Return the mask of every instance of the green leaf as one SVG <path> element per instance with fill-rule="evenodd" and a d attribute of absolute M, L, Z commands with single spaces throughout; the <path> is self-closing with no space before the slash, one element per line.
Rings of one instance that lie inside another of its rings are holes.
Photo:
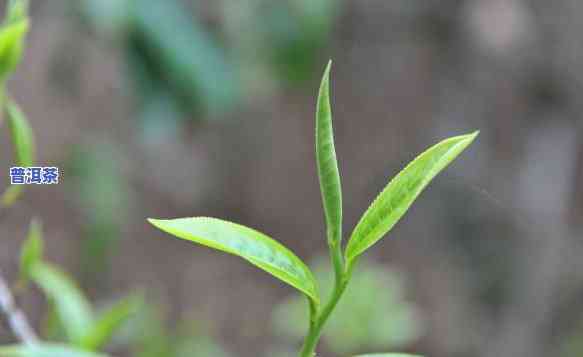
<path fill-rule="evenodd" d="M 317 104 L 316 125 L 316 154 L 319 180 L 327 226 L 328 240 L 331 245 L 335 245 L 339 244 L 341 240 L 342 220 L 342 196 L 340 178 L 334 144 L 332 121 L 332 115 L 330 106 L 329 91 L 329 80 L 331 65 L 331 60 L 327 66 L 321 82 Z"/>
<path fill-rule="evenodd" d="M 22 247 L 20 258 L 20 270 L 21 280 L 24 284 L 30 279 L 32 270 L 35 265 L 42 260 L 44 244 L 42 238 L 42 229 L 41 224 L 37 219 L 33 219 L 30 224 L 27 238 Z"/>
<path fill-rule="evenodd" d="M 5 80 L 15 69 L 21 60 L 24 44 L 24 39 L 29 27 L 29 22 L 27 18 L 20 18 L 22 19 L 5 24 L 0 27 L 0 80 Z"/>
<path fill-rule="evenodd" d="M 354 356 L 355 357 L 420 357 L 422 356 L 416 355 L 407 354 L 397 353 L 378 353 L 376 354 L 369 354 Z"/>
<path fill-rule="evenodd" d="M 179 238 L 187 240 L 234 255 L 239 256 L 304 293 L 314 302 L 318 305 L 319 299 L 316 283 L 311 271 L 294 253 L 273 239 L 253 229 L 234 223 L 214 218 L 201 217 L 165 220 L 149 219 L 149 222 L 158 228 Z"/>
<path fill-rule="evenodd" d="M 89 350 L 96 350 L 104 346 L 108 341 L 116 330 L 130 317 L 137 311 L 142 302 L 142 298 L 139 296 L 130 296 L 121 300 L 103 314 L 101 316 L 93 325 L 91 329 L 79 342 L 79 347 Z"/>
<path fill-rule="evenodd" d="M 27 167 L 34 165 L 34 139 L 32 130 L 25 116 L 14 102 L 6 98 L 6 111 L 11 138 L 13 143 L 17 166 Z M 0 198 L 1 205 L 4 207 L 9 207 L 15 202 L 24 190 L 24 185 L 14 185 L 9 187 L 5 190 Z"/>
<path fill-rule="evenodd" d="M 107 355 L 85 351 L 61 344 L 40 343 L 38 344 L 24 345 L 4 346 L 0 347 L 0 357 L 107 357 Z"/>
<path fill-rule="evenodd" d="M 477 136 L 478 131 L 471 134 L 453 137 L 442 141 L 421 154 L 408 165 L 395 177 L 389 183 L 373 202 L 362 217 L 351 235 L 345 254 L 349 265 L 360 255 L 383 237 L 399 220 L 403 216 L 414 201 L 433 178 L 461 153 Z"/>
<path fill-rule="evenodd" d="M 60 322 L 64 329 L 70 342 L 77 345 L 81 339 L 88 334 L 91 329 L 93 322 L 91 307 L 85 296 L 80 290 L 72 279 L 56 267 L 43 261 L 34 266 L 31 272 L 31 278 L 41 289 L 54 306 Z"/>
<path fill-rule="evenodd" d="M 20 166 L 33 166 L 34 162 L 34 139 L 32 130 L 26 117 L 19 108 L 17 104 L 10 100 L 8 100 L 6 104 L 6 109 L 10 132 L 14 147 L 16 158 L 16 163 Z"/>

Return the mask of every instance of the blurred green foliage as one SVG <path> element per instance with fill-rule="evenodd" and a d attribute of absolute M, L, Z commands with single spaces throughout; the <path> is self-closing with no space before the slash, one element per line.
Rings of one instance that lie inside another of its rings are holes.
<path fill-rule="evenodd" d="M 256 0 L 245 2 L 233 0 L 222 0 L 223 22 L 231 44 L 237 51 L 239 57 L 242 61 L 241 66 L 246 69 L 255 68 L 250 72 L 256 77 L 260 71 L 265 74 L 258 76 L 264 78 L 273 76 L 283 83 L 291 85 L 299 85 L 315 77 L 318 73 L 320 60 L 327 46 L 339 8 L 339 0 L 296 0 L 275 2 L 266 0 Z"/>
<path fill-rule="evenodd" d="M 323 338 L 329 348 L 336 353 L 343 355 L 349 355 L 365 349 L 373 349 L 384 350 L 404 347 L 414 342 L 422 334 L 422 324 L 416 307 L 405 299 L 403 276 L 387 267 L 362 260 L 356 269 L 351 282 L 334 315 L 331 317 Z M 273 325 L 278 334 L 286 337 L 291 341 L 300 340 L 304 335 L 307 316 L 304 300 L 297 297 L 288 299 L 273 311 Z M 321 257 L 312 265 L 323 295 L 331 293 L 333 286 L 333 272 L 327 262 L 327 258 Z M 285 357 L 284 353 L 278 356 Z"/>
<path fill-rule="evenodd" d="M 241 87 L 237 69 L 229 59 L 226 48 L 217 36 L 203 26 L 198 16 L 194 15 L 191 7 L 186 2 L 177 0 L 156 1 L 142 0 L 85 0 L 71 3 L 96 33 L 107 40 L 113 40 L 121 47 L 125 55 L 128 74 L 138 98 L 140 124 L 149 133 L 166 125 L 175 126 L 188 117 L 199 119 L 219 117 L 231 110 L 240 98 Z M 157 106 L 150 103 L 163 105 L 167 112 L 161 112 Z M 164 124 L 158 125 L 153 117 Z"/>
<path fill-rule="evenodd" d="M 42 258 L 44 249 L 44 243 L 42 237 L 42 228 L 40 223 L 37 219 L 33 219 L 30 224 L 27 238 L 21 249 L 20 262 L 20 277 L 19 284 L 22 288 L 26 287 L 29 281 L 29 277 L 31 276 L 33 268 Z"/>
<path fill-rule="evenodd" d="M 7 11 L 3 22 L 0 29 L 0 81 L 5 82 L 21 61 L 24 44 L 24 39 L 29 30 L 28 7 L 28 1 L 16 0 L 10 0 L 8 6 Z"/>
<path fill-rule="evenodd" d="M 29 29 L 28 8 L 28 1 L 22 0 L 10 0 L 8 4 L 4 20 L 0 26 L 0 104 L 2 108 L 2 115 L 0 115 L 0 126 L 6 116 L 12 142 L 16 166 L 33 166 L 35 153 L 34 139 L 28 120 L 15 101 L 6 92 L 6 82 L 21 60 L 25 39 Z M 3 208 L 9 207 L 16 201 L 25 188 L 20 185 L 14 185 L 7 188 L 0 197 L 0 203 Z"/>
<path fill-rule="evenodd" d="M 0 356 L 92 357 L 106 356 L 97 352 L 109 346 L 116 348 L 129 349 L 135 357 L 208 357 L 231 357 L 226 351 L 209 337 L 202 325 L 190 319 L 179 320 L 177 329 L 170 328 L 164 319 L 163 308 L 157 305 L 145 303 L 141 294 L 133 294 L 98 309 L 94 308 L 88 298 L 69 274 L 44 259 L 44 245 L 40 222 L 32 220 L 27 238 L 23 244 L 20 257 L 20 279 L 17 285 L 18 294 L 22 294 L 27 290 L 30 280 L 39 287 L 46 297 L 49 306 L 43 336 L 48 341 L 33 345 L 0 346 Z"/>
<path fill-rule="evenodd" d="M 116 338 L 119 343 L 130 346 L 132 357 L 157 357 L 161 356 L 170 357 L 232 357 L 224 349 L 209 336 L 207 329 L 204 325 L 193 319 L 184 319 L 172 324 L 175 328 L 171 327 L 167 320 L 165 310 L 160 304 L 143 304 L 137 314 L 129 322 Z"/>
<path fill-rule="evenodd" d="M 24 339 L 17 345 L 0 345 L 0 357 L 107 357 L 98 351 L 110 347 L 114 335 L 139 311 L 146 310 L 141 294 L 133 294 L 96 309 L 74 279 L 59 267 L 45 260 L 42 227 L 37 219 L 31 222 L 27 237 L 21 248 L 19 277 L 14 287 L 15 293 L 20 296 L 28 291 L 31 283 L 37 286 L 46 298 L 48 306 L 41 342 L 32 333 L 31 341 Z M 128 201 L 128 189 L 122 171 L 122 152 L 113 145 L 99 143 L 76 148 L 66 170 L 79 207 L 86 213 L 85 231 L 86 231 L 84 266 L 94 274 L 101 274 L 106 267 L 108 252 L 121 235 L 121 224 L 126 216 Z M 27 0 L 10 0 L 5 19 L 0 26 L 0 102 L 5 115 L 0 117 L 7 120 L 14 149 L 15 164 L 25 167 L 34 165 L 34 135 L 27 119 L 16 103 L 5 91 L 5 81 L 14 70 L 21 58 L 25 35 L 28 29 Z M 228 357 L 225 352 L 201 331 L 185 327 L 172 336 L 159 322 L 146 321 L 136 338 L 139 343 L 135 348 L 139 356 L 205 356 Z M 118 25 L 123 23 L 123 12 L 117 12 L 114 7 L 122 2 L 114 1 L 93 2 L 95 12 L 111 10 L 110 15 L 120 15 Z M 16 201 L 24 186 L 12 185 L 3 193 L 2 206 L 7 207 Z M 185 66 L 188 60 L 174 54 L 165 53 L 160 56 L 172 65 Z M 187 33 L 178 46 L 174 42 L 161 51 L 171 52 L 185 43 Z M 153 15 L 170 15 L 159 7 Z M 179 8 L 173 16 L 185 16 Z M 176 80 L 188 82 L 188 78 L 177 76 Z M 191 93 L 189 88 L 181 88 L 187 93 Z M 215 90 L 224 88 L 214 84 Z M 12 311 L 1 311 L 9 316 Z"/>
<path fill-rule="evenodd" d="M 48 339 L 70 344 L 74 348 L 84 351 L 97 351 L 106 345 L 115 331 L 122 326 L 125 321 L 137 311 L 142 302 L 142 298 L 138 295 L 131 295 L 115 303 L 110 307 L 96 314 L 86 296 L 79 288 L 73 278 L 56 266 L 44 260 L 44 245 L 40 223 L 34 219 L 30 226 L 29 233 L 22 247 L 20 265 L 20 280 L 17 286 L 20 294 L 25 291 L 30 280 L 39 287 L 46 297 L 49 307 L 48 327 L 45 331 Z M 63 348 L 55 345 L 46 345 L 45 349 L 33 352 L 26 349 L 14 348 L 14 355 L 36 355 L 33 353 L 52 353 L 43 351 L 59 350 Z M 10 355 L 12 347 L 7 347 L 5 354 Z M 77 355 L 74 351 L 70 351 L 70 356 Z"/>
<path fill-rule="evenodd" d="M 14 101 L 8 97 L 0 99 L 5 101 L 5 111 L 14 149 L 15 164 L 20 167 L 29 167 L 34 165 L 35 159 L 35 146 L 33 133 L 27 118 Z M 20 196 L 24 189 L 23 185 L 12 185 L 5 190 L 1 197 L 1 205 L 4 207 L 10 207 Z"/>
<path fill-rule="evenodd" d="M 277 2 L 262 0 L 241 1 L 235 0 L 223 0 L 212 2 L 173 0 L 158 1 L 140 0 L 82 0 L 71 3 L 90 27 L 101 37 L 117 43 L 125 51 L 128 72 L 138 97 L 139 115 L 144 129 L 148 134 L 164 128 L 179 126 L 185 118 L 202 119 L 219 118 L 233 111 L 247 97 L 257 95 L 272 95 L 270 88 L 280 83 L 295 86 L 314 78 L 317 72 L 319 60 L 326 48 L 337 13 L 339 0 L 292 0 Z M 269 83 L 274 77 L 277 83 Z"/>
<path fill-rule="evenodd" d="M 82 228 L 84 238 L 82 247 L 83 251 L 81 258 L 85 276 L 94 276 L 96 271 L 101 274 L 107 270 L 109 258 L 122 236 L 122 224 L 126 218 L 130 203 L 129 184 L 123 172 L 123 151 L 115 145 L 100 140 L 93 143 L 75 147 L 67 164 L 67 177 L 72 198 L 79 211 L 83 214 Z"/>

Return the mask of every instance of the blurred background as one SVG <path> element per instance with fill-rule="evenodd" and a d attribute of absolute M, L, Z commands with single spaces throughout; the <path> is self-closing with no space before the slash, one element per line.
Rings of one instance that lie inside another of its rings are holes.
<path fill-rule="evenodd" d="M 149 304 L 107 349 L 119 356 L 286 357 L 297 351 L 308 314 L 293 290 L 241 261 L 170 237 L 148 226 L 145 217 L 218 216 L 262 230 L 294 250 L 317 269 L 325 286 L 331 275 L 322 257 L 326 254 L 323 217 L 313 152 L 314 111 L 319 78 L 328 59 L 333 58 L 332 97 L 337 150 L 344 192 L 345 230 L 348 234 L 368 204 L 392 176 L 419 152 L 443 138 L 480 129 L 478 141 L 432 184 L 387 238 L 365 257 L 350 292 L 327 331 L 320 350 L 321 356 L 336 357 L 375 351 L 409 351 L 433 357 L 583 356 L 583 124 L 579 116 L 583 109 L 583 2 L 576 0 L 455 0 L 451 1 L 373 0 L 214 0 L 53 0 L 31 2 L 32 25 L 24 60 L 8 86 L 29 117 L 36 137 L 39 165 L 60 167 L 60 185 L 30 187 L 21 202 L 3 216 L 0 265 L 9 277 L 16 273 L 18 253 L 31 215 L 43 219 L 48 257 L 72 273 L 94 302 L 104 302 L 132 291 L 144 291 Z M 46 312 L 41 294 L 28 294 L 20 303 L 37 326 L 43 326 Z M 1 183 L 8 186 L 12 154 L 6 133 L 2 133 Z M 9 332 L 2 329 L 0 342 L 13 341 Z"/>

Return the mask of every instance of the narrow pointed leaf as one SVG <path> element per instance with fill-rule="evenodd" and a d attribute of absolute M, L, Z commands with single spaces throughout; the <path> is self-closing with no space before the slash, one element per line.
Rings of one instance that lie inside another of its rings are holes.
<path fill-rule="evenodd" d="M 350 238 L 346 251 L 346 258 L 349 264 L 357 257 L 387 234 L 405 213 L 414 201 L 435 176 L 446 167 L 474 140 L 478 132 L 470 134 L 454 137 L 444 140 L 422 153 L 409 164 L 395 177 L 389 183 L 377 197 L 361 218 Z"/>
<path fill-rule="evenodd" d="M 76 344 L 89 332 L 92 326 L 93 322 L 91 307 L 88 301 L 75 282 L 67 275 L 56 267 L 47 263 L 42 262 L 34 265 L 31 274 L 31 278 L 41 289 L 53 305 L 58 316 L 60 324 L 62 325 L 70 342 Z"/>
<path fill-rule="evenodd" d="M 6 104 L 6 110 L 9 127 L 12 140 L 16 157 L 16 163 L 20 166 L 32 166 L 34 163 L 34 142 L 33 133 L 28 121 L 23 113 L 17 105 L 17 104 L 10 100 L 8 100 Z"/>
<path fill-rule="evenodd" d="M 36 264 L 42 260 L 43 252 L 42 228 L 40 222 L 34 218 L 30 224 L 28 236 L 21 250 L 20 263 L 20 277 L 22 282 L 25 283 L 30 279 L 32 269 Z"/>
<path fill-rule="evenodd" d="M 4 346 L 0 347 L 0 357 L 107 357 L 107 355 L 89 352 L 65 345 L 60 344 L 42 343 L 37 344 L 26 345 Z"/>
<path fill-rule="evenodd" d="M 29 23 L 27 18 L 19 18 L 21 19 L 4 24 L 0 28 L 0 80 L 5 80 L 15 69 L 21 60 L 24 44 L 24 39 L 29 27 Z"/>
<path fill-rule="evenodd" d="M 136 313 L 142 301 L 141 297 L 137 296 L 130 296 L 120 301 L 100 316 L 100 318 L 96 321 L 88 332 L 80 341 L 78 345 L 82 348 L 88 350 L 96 350 L 102 347 L 108 342 L 111 337 L 122 324 L 135 313 Z"/>
<path fill-rule="evenodd" d="M 341 239 L 342 213 L 342 198 L 340 178 L 335 150 L 333 132 L 329 92 L 329 82 L 331 62 L 329 62 L 322 79 L 318 97 L 316 119 L 316 153 L 318 173 L 327 228 L 329 244 L 339 244 Z"/>
<path fill-rule="evenodd" d="M 304 293 L 313 301 L 318 303 L 319 299 L 315 280 L 309 268 L 291 251 L 276 241 L 262 233 L 244 226 L 215 218 L 200 217 L 163 220 L 149 219 L 149 222 L 158 228 L 179 238 L 187 240 L 240 257 L 244 259 Z"/>
<path fill-rule="evenodd" d="M 34 162 L 34 140 L 32 130 L 25 116 L 14 102 L 7 100 L 6 107 L 6 111 L 10 133 L 12 139 L 17 165 L 23 167 L 33 166 Z M 18 198 L 23 191 L 24 185 L 12 185 L 5 190 L 0 198 L 0 204 L 5 207 L 11 206 Z"/>

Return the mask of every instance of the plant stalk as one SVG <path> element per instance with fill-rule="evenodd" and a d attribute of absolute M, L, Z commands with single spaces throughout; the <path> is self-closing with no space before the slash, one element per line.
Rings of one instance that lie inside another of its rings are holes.
<path fill-rule="evenodd" d="M 299 357 L 315 357 L 315 350 L 322 333 L 322 329 L 340 300 L 347 286 L 350 279 L 351 271 L 345 271 L 345 267 L 340 240 L 340 239 L 329 240 L 330 254 L 335 273 L 335 281 L 334 288 L 329 300 L 320 312 L 314 309 L 310 309 L 310 324 L 307 336 L 305 338 L 304 343 L 300 352 Z"/>

